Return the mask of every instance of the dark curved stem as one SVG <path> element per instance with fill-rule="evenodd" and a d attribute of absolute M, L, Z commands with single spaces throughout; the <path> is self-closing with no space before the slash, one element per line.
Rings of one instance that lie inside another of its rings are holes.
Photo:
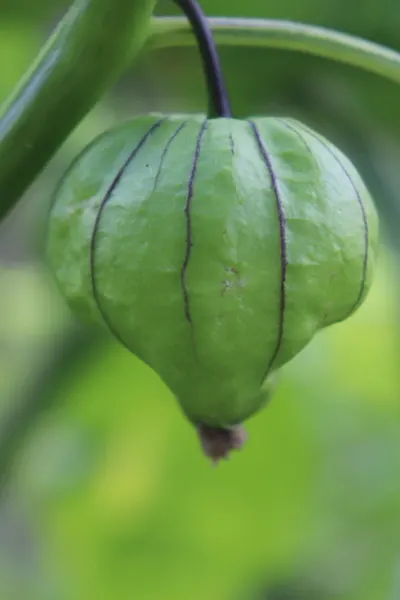
<path fill-rule="evenodd" d="M 198 3 L 194 0 L 173 0 L 176 4 L 184 13 L 188 19 L 192 27 L 198 43 L 203 63 L 204 71 L 207 83 L 209 98 L 209 117 L 224 117 L 228 118 L 232 117 L 229 101 L 225 85 L 218 53 L 211 29 L 207 19 Z"/>

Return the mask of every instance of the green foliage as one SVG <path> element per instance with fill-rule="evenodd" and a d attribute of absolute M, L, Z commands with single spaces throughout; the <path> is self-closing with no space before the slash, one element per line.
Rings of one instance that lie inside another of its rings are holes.
<path fill-rule="evenodd" d="M 243 454 L 213 470 L 201 455 L 196 438 L 175 405 L 171 394 L 149 368 L 116 345 L 103 346 L 80 361 L 80 368 L 60 382 L 52 392 L 54 408 L 41 417 L 20 452 L 10 484 L 0 506 L 0 597 L 6 600 L 120 600 L 164 598 L 174 600 L 266 600 L 279 590 L 289 590 L 295 600 L 300 588 L 321 590 L 318 599 L 375 600 L 398 597 L 400 428 L 398 410 L 399 389 L 398 262 L 382 248 L 379 274 L 367 301 L 352 319 L 323 333 L 284 371 L 279 389 L 268 409 L 249 423 L 250 440 Z M 285 52 L 241 49 L 224 51 L 223 56 L 237 115 L 270 112 L 297 116 L 324 133 L 352 157 L 375 194 L 380 212 L 396 234 L 400 224 L 398 204 L 400 138 L 399 89 L 375 77 L 309 57 Z M 60 171 L 94 135 L 140 110 L 203 110 L 202 76 L 194 52 L 169 51 L 146 58 L 112 95 L 85 121 L 26 199 L 46 201 Z M 0 354 L 1 418 L 14 408 L 16 398 L 48 348 L 49 338 L 70 325 L 45 276 L 27 267 L 1 269 Z M 346 29 L 388 45 L 398 46 L 397 7 L 392 1 L 314 2 L 247 0 L 204 0 L 204 7 L 215 14 L 285 17 Z M 58 6 L 63 10 L 68 2 L 15 0 L 1 3 L 1 55 L 8 59 L 0 74 L 0 91 L 4 98 L 38 49 L 38 24 Z M 8 256 L 16 256 L 22 244 L 18 234 L 1 246 Z M 30 234 L 38 222 L 28 219 L 22 205 L 20 220 L 28 220 Z M 160 2 L 159 12 L 171 4 Z"/>

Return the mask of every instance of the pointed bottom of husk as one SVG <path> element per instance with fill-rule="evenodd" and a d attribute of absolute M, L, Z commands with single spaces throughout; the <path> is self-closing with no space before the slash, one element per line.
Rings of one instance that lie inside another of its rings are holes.
<path fill-rule="evenodd" d="M 223 459 L 228 460 L 232 451 L 241 449 L 247 441 L 248 436 L 242 425 L 240 425 L 224 428 L 219 428 L 201 424 L 197 426 L 197 430 L 201 443 L 205 455 L 211 459 L 215 466 Z"/>

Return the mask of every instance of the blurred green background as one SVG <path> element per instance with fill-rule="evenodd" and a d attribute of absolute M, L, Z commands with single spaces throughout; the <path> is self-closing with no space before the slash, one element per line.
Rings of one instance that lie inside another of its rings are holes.
<path fill-rule="evenodd" d="M 283 371 L 279 389 L 270 407 L 247 424 L 251 439 L 243 452 L 213 470 L 202 455 L 193 429 L 186 422 L 172 396 L 155 374 L 114 342 L 75 323 L 56 291 L 42 260 L 46 214 L 55 183 L 74 155 L 97 133 L 142 111 L 204 111 L 205 95 L 199 58 L 195 49 L 161 51 L 140 58 L 131 71 L 85 119 L 0 229 L 0 599 L 5 600 L 155 600 L 400 600 L 400 323 L 399 318 L 400 168 L 400 88 L 373 75 L 305 55 L 273 50 L 223 48 L 221 53 L 235 114 L 290 114 L 320 130 L 352 157 L 374 194 L 382 219 L 382 244 L 379 271 L 369 299 L 353 318 L 324 332 Z M 400 4 L 394 0 L 202 0 L 207 14 L 290 19 L 332 27 L 362 36 L 400 50 Z M 6 98 L 70 3 L 56 0 L 2 0 L 0 7 L 0 102 Z M 159 1 L 158 14 L 176 14 L 171 1 Z"/>

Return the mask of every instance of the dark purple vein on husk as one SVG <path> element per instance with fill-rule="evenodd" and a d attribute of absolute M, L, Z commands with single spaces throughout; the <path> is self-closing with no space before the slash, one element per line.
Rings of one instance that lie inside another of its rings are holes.
<path fill-rule="evenodd" d="M 277 357 L 282 344 L 284 331 L 284 323 L 286 304 L 286 287 L 287 265 L 287 251 L 286 228 L 286 219 L 284 209 L 283 200 L 280 193 L 277 177 L 272 164 L 271 158 L 264 144 L 260 133 L 256 125 L 253 121 L 248 121 L 253 132 L 261 155 L 269 173 L 272 187 L 275 197 L 279 223 L 280 245 L 281 271 L 280 292 L 279 323 L 277 341 L 273 353 L 263 377 L 264 380 L 272 368 Z"/>
<path fill-rule="evenodd" d="M 167 143 L 162 154 L 159 167 L 155 178 L 153 191 L 155 191 L 158 185 L 159 180 L 166 158 L 169 150 L 171 146 L 174 141 L 178 136 L 182 130 L 186 127 L 188 121 L 184 121 L 186 122 L 181 123 L 177 129 L 170 138 Z"/>
<path fill-rule="evenodd" d="M 301 141 L 308 152 L 312 157 L 313 158 L 316 165 L 317 165 L 317 161 L 316 161 L 314 153 L 311 148 L 307 141 L 303 136 L 299 130 L 290 123 L 283 118 L 281 118 L 277 117 L 276 120 L 282 124 L 288 129 L 294 133 Z"/>
<path fill-rule="evenodd" d="M 235 141 L 234 141 L 232 133 L 230 133 L 229 136 L 229 141 L 231 153 L 234 156 L 236 153 Z"/>
<path fill-rule="evenodd" d="M 342 320 L 343 320 L 353 313 L 361 301 L 364 294 L 367 274 L 369 253 L 369 227 L 365 207 L 360 193 L 349 172 L 346 167 L 327 142 L 326 142 L 313 131 L 302 124 L 301 125 L 302 130 L 313 138 L 329 153 L 339 166 L 347 178 L 355 193 L 360 210 L 364 229 L 364 253 L 360 289 L 358 294 L 356 300 Z"/>
<path fill-rule="evenodd" d="M 128 347 L 120 335 L 116 332 L 101 305 L 95 274 L 95 260 L 96 240 L 99 229 L 101 219 L 104 209 L 112 197 L 113 193 L 120 182 L 126 170 L 132 162 L 140 150 L 154 131 L 158 129 L 165 119 L 161 119 L 153 124 L 142 138 L 123 164 L 112 181 L 105 194 L 102 200 L 94 223 L 90 244 L 90 273 L 92 288 L 92 292 L 95 303 L 104 321 L 112 335 L 124 346 Z"/>
<path fill-rule="evenodd" d="M 207 118 L 203 123 L 197 138 L 196 145 L 188 187 L 184 212 L 186 217 L 186 248 L 184 260 L 181 270 L 181 284 L 184 300 L 185 316 L 188 322 L 192 325 L 192 320 L 190 308 L 190 300 L 186 282 L 187 270 L 193 245 L 192 232 L 191 209 L 194 192 L 194 186 L 201 149 L 201 145 L 208 121 Z"/>

